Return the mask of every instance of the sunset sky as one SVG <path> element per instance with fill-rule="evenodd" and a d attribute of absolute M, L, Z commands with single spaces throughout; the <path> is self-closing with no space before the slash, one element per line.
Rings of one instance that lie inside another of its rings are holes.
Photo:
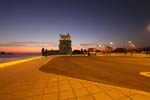
<path fill-rule="evenodd" d="M 58 49 L 59 40 L 58 42 L 60 32 L 61 33 L 64 34 L 70 33 L 72 37 L 72 41 L 73 49 L 87 48 L 88 45 L 92 46 L 96 46 L 98 44 L 108 44 L 113 41 L 113 45 L 117 47 L 122 46 L 127 46 L 130 39 L 137 47 L 141 47 L 146 46 L 150 44 L 150 33 L 147 28 L 150 30 L 150 0 L 0 0 L 0 51 L 13 52 L 40 52 L 41 48 L 44 47 L 48 49 Z"/>

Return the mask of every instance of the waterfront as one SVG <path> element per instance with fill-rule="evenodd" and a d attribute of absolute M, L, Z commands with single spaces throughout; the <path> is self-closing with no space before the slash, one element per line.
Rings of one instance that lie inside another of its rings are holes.
<path fill-rule="evenodd" d="M 0 74 L 0 100 L 150 100 L 150 93 L 148 92 L 141 91 L 130 88 L 125 88 L 114 85 L 103 84 L 102 82 L 94 82 L 76 78 L 55 74 L 53 74 L 55 71 L 52 73 L 43 72 L 39 70 L 40 67 L 51 61 L 53 62 L 57 60 L 57 56 L 52 56 L 50 57 L 41 57 L 37 59 L 31 59 L 27 61 L 22 63 L 14 61 L 16 64 L 10 65 L 5 67 L 1 67 Z M 69 65 L 63 66 L 68 69 Z M 56 64 L 60 62 L 55 62 L 55 64 Z M 80 62 L 83 63 L 88 63 L 86 62 Z M 57 68 L 60 66 L 56 66 Z M 70 69 L 70 71 L 72 70 L 74 69 Z M 87 58 L 91 58 L 87 57 L 85 58 Z M 64 64 L 63 62 L 62 65 Z"/>
<path fill-rule="evenodd" d="M 57 57 L 53 59 L 46 64 L 42 67 L 40 69 L 41 71 L 49 73 L 77 78 L 86 80 L 91 81 L 93 81 L 101 83 L 109 84 L 111 85 L 123 87 L 146 91 L 150 92 L 150 78 L 139 74 L 141 73 L 139 72 L 150 72 L 150 61 L 149 63 L 150 58 L 146 57 L 128 56 L 60 56 L 62 57 Z"/>
<path fill-rule="evenodd" d="M 22 59 L 34 57 L 42 55 L 39 53 L 31 53 L 29 54 L 12 54 L 0 55 L 0 63 L 8 62 L 13 61 L 19 60 Z"/>

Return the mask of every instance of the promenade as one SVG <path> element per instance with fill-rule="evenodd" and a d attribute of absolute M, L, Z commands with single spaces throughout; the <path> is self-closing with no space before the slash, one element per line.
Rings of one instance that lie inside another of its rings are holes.
<path fill-rule="evenodd" d="M 39 70 L 40 67 L 46 64 L 56 56 L 52 56 L 50 57 L 44 58 L 28 59 L 27 61 L 23 61 L 12 63 L 12 65 L 8 64 L 0 64 L 0 100 L 150 100 L 150 93 L 133 89 L 125 88 L 106 84 L 94 82 L 76 78 L 59 75 L 54 74 L 45 72 Z"/>

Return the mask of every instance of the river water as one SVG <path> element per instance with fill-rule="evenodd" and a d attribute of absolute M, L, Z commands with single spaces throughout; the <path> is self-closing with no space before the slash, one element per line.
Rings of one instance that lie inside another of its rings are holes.
<path fill-rule="evenodd" d="M 41 56 L 41 54 L 39 53 L 34 54 L 36 53 L 32 54 L 10 54 L 0 55 L 0 63 L 13 61 L 22 59 L 34 57 L 39 56 Z"/>

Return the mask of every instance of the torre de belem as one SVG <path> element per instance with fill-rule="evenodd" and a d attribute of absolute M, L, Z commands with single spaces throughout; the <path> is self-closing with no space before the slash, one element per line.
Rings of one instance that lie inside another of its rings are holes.
<path fill-rule="evenodd" d="M 67 54 L 71 54 L 72 52 L 72 42 L 70 34 L 68 33 L 69 34 L 65 35 L 60 34 L 59 45 L 59 53 L 63 55 Z"/>

